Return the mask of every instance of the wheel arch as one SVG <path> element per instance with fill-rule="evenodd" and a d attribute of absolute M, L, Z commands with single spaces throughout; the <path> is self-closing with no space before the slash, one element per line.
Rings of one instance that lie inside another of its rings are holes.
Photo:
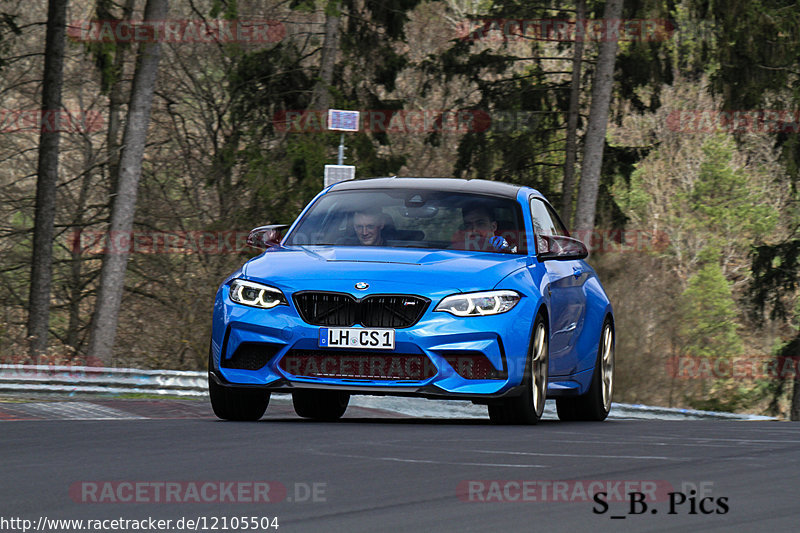
<path fill-rule="evenodd" d="M 612 333 L 615 336 L 616 332 L 616 329 L 615 318 L 612 311 L 608 309 L 605 314 L 603 319 L 602 324 L 604 324 L 608 321 L 611 323 Z M 614 340 L 617 340 L 616 339 L 614 336 Z"/>
<path fill-rule="evenodd" d="M 533 327 L 535 323 L 537 318 L 541 315 L 544 319 L 547 330 L 549 336 L 551 329 L 549 319 L 550 314 L 546 302 L 542 300 L 533 317 L 531 324 L 529 337 L 532 339 L 533 333 Z"/>

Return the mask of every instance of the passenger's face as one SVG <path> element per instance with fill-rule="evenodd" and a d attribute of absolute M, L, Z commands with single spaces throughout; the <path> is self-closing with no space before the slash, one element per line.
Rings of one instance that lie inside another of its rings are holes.
<path fill-rule="evenodd" d="M 382 230 L 384 226 L 383 221 L 376 216 L 357 213 L 354 217 L 354 227 L 357 236 L 361 244 L 369 246 L 379 244 Z"/>
<path fill-rule="evenodd" d="M 484 236 L 493 235 L 497 229 L 497 222 L 491 220 L 488 213 L 482 210 L 467 211 L 463 216 L 464 228 L 465 233 L 470 234 L 479 234 Z"/>

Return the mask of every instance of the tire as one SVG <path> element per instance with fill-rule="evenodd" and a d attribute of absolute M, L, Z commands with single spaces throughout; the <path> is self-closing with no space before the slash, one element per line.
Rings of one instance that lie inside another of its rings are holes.
<path fill-rule="evenodd" d="M 589 389 L 585 394 L 575 398 L 560 398 L 556 400 L 559 419 L 563 421 L 602 421 L 606 419 L 610 411 L 613 393 L 614 367 L 615 354 L 613 325 L 610 319 L 606 319 L 602 328 L 595 367 Z"/>
<path fill-rule="evenodd" d="M 293 405 L 295 412 L 300 417 L 323 421 L 332 421 L 337 420 L 342 417 L 348 407 L 350 396 L 348 393 L 337 391 L 305 390 L 298 390 L 292 393 Z"/>
<path fill-rule="evenodd" d="M 549 347 L 547 326 L 543 317 L 539 315 L 535 321 L 523 381 L 523 391 L 521 395 L 505 399 L 501 402 L 488 404 L 489 419 L 496 424 L 537 424 L 543 414 L 547 393 L 547 387 L 549 372 Z"/>
<path fill-rule="evenodd" d="M 270 393 L 265 391 L 253 388 L 244 388 L 226 387 L 218 384 L 209 374 L 208 380 L 209 390 L 209 395 L 213 411 L 217 417 L 224 420 L 239 421 L 258 421 L 264 414 L 270 401 Z M 209 371 L 213 368 L 211 354 L 209 354 Z"/>

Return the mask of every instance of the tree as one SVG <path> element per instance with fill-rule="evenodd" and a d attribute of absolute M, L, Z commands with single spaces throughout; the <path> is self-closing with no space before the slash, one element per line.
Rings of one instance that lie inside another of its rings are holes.
<path fill-rule="evenodd" d="M 750 248 L 786 231 L 783 209 L 788 196 L 788 179 L 768 133 L 748 133 L 739 144 L 730 133 L 710 128 L 694 128 L 671 120 L 676 110 L 691 109 L 713 117 L 717 102 L 701 86 L 681 78 L 673 85 L 661 88 L 662 106 L 653 111 L 627 113 L 620 124 L 610 123 L 608 135 L 609 146 L 635 149 L 637 163 L 631 175 L 615 175 L 614 200 L 628 220 L 626 230 L 639 230 L 639 244 L 645 235 L 657 236 L 664 247 L 650 246 L 651 257 L 619 258 L 618 268 L 626 272 L 623 292 L 632 292 L 635 298 L 606 287 L 621 302 L 618 320 L 621 332 L 624 324 L 632 322 L 641 334 L 628 341 L 622 356 L 651 363 L 666 353 L 675 360 L 710 367 L 712 362 L 740 354 L 744 344 L 750 354 L 773 348 L 769 335 L 747 336 L 740 299 L 751 281 Z M 767 397 L 761 382 L 686 379 L 685 374 L 671 382 L 671 395 L 696 407 L 733 409 L 748 406 Z M 636 309 L 637 300 L 660 303 Z M 638 269 L 652 261 L 656 264 L 646 268 L 646 279 Z M 631 312 L 651 317 L 631 317 Z M 749 392 L 740 388 L 751 385 Z M 670 290 L 672 297 L 663 297 Z"/>
<path fill-rule="evenodd" d="M 29 307 L 27 330 L 30 338 L 30 356 L 35 360 L 46 350 L 48 342 L 50 308 L 54 227 L 56 208 L 56 189 L 58 178 L 58 167 L 60 134 L 57 128 L 46 125 L 53 123 L 62 106 L 63 67 L 65 43 L 67 0 L 50 0 L 48 6 L 44 71 L 42 91 L 42 124 L 40 135 L 36 195 L 36 202 Z"/>
<path fill-rule="evenodd" d="M 109 95 L 108 124 L 106 139 L 108 158 L 108 171 L 111 195 L 115 194 L 121 145 L 119 139 L 121 110 L 125 102 L 123 87 L 123 68 L 129 47 L 127 43 L 121 42 L 101 43 L 94 43 L 89 47 L 93 54 L 101 77 L 101 83 L 100 90 Z M 95 9 L 98 21 L 118 20 L 111 14 L 112 0 L 97 0 Z M 119 22 L 131 20 L 134 9 L 135 0 L 124 0 L 124 4 Z"/>
<path fill-rule="evenodd" d="M 786 320 L 791 314 L 789 302 L 793 296 L 797 299 L 793 315 L 796 322 L 800 317 L 800 298 L 796 297 L 800 283 L 800 240 L 795 239 L 780 243 L 756 247 L 752 253 L 752 264 L 753 278 L 749 288 L 749 294 L 752 312 L 757 323 L 763 324 L 765 311 L 769 310 L 772 319 Z M 776 361 L 779 367 L 787 360 L 793 362 L 795 371 L 790 403 L 790 418 L 794 421 L 800 421 L 800 372 L 797 373 L 800 350 L 800 327 L 795 325 L 793 338 L 778 351 Z M 778 373 L 771 408 L 776 413 L 778 401 L 783 392 L 787 376 Z"/>
<path fill-rule="evenodd" d="M 614 70 L 618 46 L 618 39 L 612 36 L 610 29 L 614 24 L 619 24 L 622 12 L 623 0 L 607 0 L 603 16 L 607 30 L 603 41 L 601 42 L 592 89 L 592 95 L 590 111 L 584 143 L 584 156 L 574 226 L 577 231 L 588 231 L 594 228 L 596 208 L 602 166 L 607 124 L 614 80 Z"/>
<path fill-rule="evenodd" d="M 544 4 L 510 0 L 485 3 L 486 12 L 469 14 L 468 20 L 454 19 L 461 27 L 461 37 L 440 53 L 431 55 L 422 63 L 423 71 L 431 77 L 424 85 L 426 92 L 442 89 L 451 92 L 447 101 L 451 109 L 467 109 L 486 116 L 489 124 L 471 129 L 458 140 L 457 157 L 453 173 L 457 177 L 478 177 L 528 185 L 536 188 L 544 194 L 557 198 L 562 185 L 566 145 L 563 132 L 569 128 L 566 117 L 570 110 L 571 71 L 563 71 L 563 65 L 570 65 L 568 52 L 572 50 L 573 66 L 575 55 L 573 42 L 549 34 L 546 28 L 513 34 L 498 21 L 531 20 L 549 21 L 575 18 L 575 10 L 558 3 Z M 431 135 L 430 144 L 440 143 L 442 135 Z M 576 106 L 574 121 L 577 125 L 579 110 Z M 454 10 L 456 15 L 465 16 L 462 10 Z"/>
<path fill-rule="evenodd" d="M 702 255 L 705 263 L 696 274 L 692 275 L 688 281 L 686 290 L 681 294 L 679 308 L 679 333 L 683 350 L 682 356 L 696 357 L 706 367 L 717 368 L 720 361 L 731 361 L 741 355 L 743 346 L 737 331 L 736 320 L 738 314 L 729 283 L 725 278 L 719 264 L 719 252 L 712 248 L 706 248 Z M 702 383 L 701 396 L 690 401 L 695 408 L 730 411 L 736 408 L 741 400 L 738 394 L 734 394 L 730 379 L 715 379 L 711 391 L 706 388 L 706 376 L 699 376 Z"/>
<path fill-rule="evenodd" d="M 0 13 L 0 54 L 0 72 L 6 66 L 7 58 L 5 55 L 9 46 L 9 33 L 16 36 L 22 33 L 16 21 L 18 15 L 4 11 Z"/>
<path fill-rule="evenodd" d="M 567 225 L 571 225 L 575 176 L 575 165 L 577 157 L 577 138 L 578 120 L 580 113 L 581 71 L 583 55 L 584 38 L 578 38 L 574 45 L 572 65 L 572 74 L 565 146 L 564 177 L 562 185 L 562 202 L 561 215 L 562 219 Z M 585 20 L 585 0 L 577 0 L 577 20 Z"/>
<path fill-rule="evenodd" d="M 331 0 L 326 4 L 325 15 L 325 33 L 321 53 L 319 76 L 313 91 L 310 108 L 314 110 L 325 111 L 330 107 L 330 91 L 333 81 L 334 70 L 336 63 L 336 57 L 339 47 L 340 17 L 340 0 Z"/>
<path fill-rule="evenodd" d="M 741 354 L 742 342 L 737 334 L 735 322 L 737 313 L 730 286 L 723 274 L 719 264 L 719 252 L 712 248 L 704 250 L 704 264 L 697 273 L 691 276 L 681 297 L 680 311 L 681 315 L 680 333 L 684 340 L 684 348 L 688 356 L 709 358 L 731 358 Z"/>
<path fill-rule="evenodd" d="M 130 235 L 132 229 L 139 181 L 142 169 L 142 162 L 160 54 L 160 44 L 157 40 L 141 43 L 133 82 L 118 171 L 116 195 L 113 202 L 109 235 Z M 120 307 L 124 288 L 125 273 L 130 252 L 123 249 L 110 251 L 104 258 L 95 311 L 91 327 L 88 354 L 90 359 L 100 361 L 107 365 L 111 363 Z M 145 8 L 144 21 L 164 20 L 168 10 L 168 0 L 148 0 Z"/>
<path fill-rule="evenodd" d="M 730 3 L 720 10 L 707 3 L 696 2 L 699 16 L 707 18 L 713 22 L 717 41 L 722 44 L 713 48 L 713 62 L 716 67 L 711 74 L 712 88 L 723 97 L 723 108 L 757 110 L 761 106 L 768 107 L 767 112 L 789 110 L 793 118 L 783 119 L 773 126 L 774 141 L 780 150 L 785 169 L 791 178 L 794 210 L 791 214 L 792 234 L 775 242 L 755 247 L 752 256 L 753 279 L 750 295 L 757 319 L 763 322 L 764 311 L 769 309 L 772 320 L 785 321 L 784 299 L 795 297 L 800 277 L 797 258 L 800 247 L 800 215 L 797 207 L 800 199 L 800 131 L 796 126 L 797 117 L 796 110 L 800 102 L 800 88 L 797 81 L 800 53 L 800 36 L 796 30 L 800 21 L 800 13 L 795 2 L 784 0 L 766 0 L 756 2 L 740 0 Z M 792 420 L 800 420 L 800 376 L 795 375 L 790 412 Z M 780 351 L 779 356 L 796 356 L 798 352 L 788 353 L 800 344 L 800 335 L 794 332 L 795 337 Z M 776 392 L 781 394 L 783 387 L 782 380 Z"/>

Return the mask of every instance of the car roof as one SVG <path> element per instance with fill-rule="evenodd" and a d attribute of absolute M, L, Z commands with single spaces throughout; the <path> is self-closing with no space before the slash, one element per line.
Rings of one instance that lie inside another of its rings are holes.
<path fill-rule="evenodd" d="M 521 186 L 501 182 L 477 179 L 437 178 L 425 177 L 383 177 L 359 180 L 350 180 L 334 184 L 328 192 L 354 190 L 407 188 L 412 189 L 452 192 L 486 194 L 511 198 L 516 198 Z"/>

